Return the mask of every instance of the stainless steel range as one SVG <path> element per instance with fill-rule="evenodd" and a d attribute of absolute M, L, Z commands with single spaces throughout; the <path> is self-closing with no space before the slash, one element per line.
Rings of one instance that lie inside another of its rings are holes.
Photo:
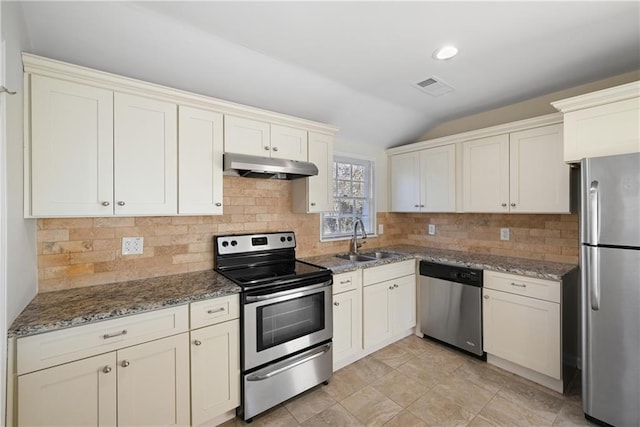
<path fill-rule="evenodd" d="M 214 237 L 215 255 L 215 270 L 232 280 L 242 288 L 241 299 L 241 345 L 242 397 L 238 415 L 248 422 L 256 415 L 320 383 L 327 383 L 332 374 L 332 276 L 330 270 L 297 260 L 295 256 L 296 241 L 294 232 L 218 236 Z"/>

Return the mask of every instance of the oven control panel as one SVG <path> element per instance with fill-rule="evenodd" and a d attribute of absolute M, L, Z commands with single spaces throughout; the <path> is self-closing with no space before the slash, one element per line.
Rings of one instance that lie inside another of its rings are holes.
<path fill-rule="evenodd" d="M 249 234 L 222 236 L 216 236 L 214 244 L 216 245 L 217 253 L 222 255 L 233 254 L 291 248 L 295 248 L 296 244 L 294 232 L 275 232 L 277 233 Z"/>

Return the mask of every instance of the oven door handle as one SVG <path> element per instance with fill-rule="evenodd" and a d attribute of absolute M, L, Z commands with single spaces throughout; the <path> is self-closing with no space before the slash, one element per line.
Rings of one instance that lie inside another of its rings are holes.
<path fill-rule="evenodd" d="M 309 353 L 306 353 L 294 358 L 290 361 L 285 361 L 286 365 L 277 367 L 274 369 L 263 374 L 256 374 L 247 376 L 246 381 L 263 381 L 297 366 L 322 356 L 326 353 L 331 350 L 331 342 Z"/>
<path fill-rule="evenodd" d="M 327 281 L 322 283 L 312 285 L 300 288 L 297 288 L 279 292 L 271 293 L 267 295 L 259 295 L 255 296 L 247 295 L 244 300 L 248 303 L 268 300 L 280 297 L 299 293 L 313 290 L 325 287 L 331 285 L 332 283 L 331 281 Z"/>

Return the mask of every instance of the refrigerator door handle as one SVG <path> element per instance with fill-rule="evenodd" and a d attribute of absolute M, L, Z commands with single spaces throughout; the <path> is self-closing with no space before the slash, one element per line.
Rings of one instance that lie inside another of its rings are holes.
<path fill-rule="evenodd" d="M 597 245 L 599 240 L 599 183 L 596 179 L 590 182 L 589 195 L 589 205 L 590 221 L 589 225 L 591 237 L 590 240 L 592 245 Z"/>
<path fill-rule="evenodd" d="M 589 278 L 590 298 L 592 311 L 596 311 L 599 310 L 600 304 L 600 280 L 599 267 L 600 263 L 599 256 L 600 248 L 590 247 L 588 248 L 589 256 L 589 273 L 588 271 Z"/>

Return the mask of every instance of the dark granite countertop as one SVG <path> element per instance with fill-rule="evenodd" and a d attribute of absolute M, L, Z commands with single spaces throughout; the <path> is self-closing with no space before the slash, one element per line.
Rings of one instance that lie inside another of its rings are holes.
<path fill-rule="evenodd" d="M 28 305 L 14 322 L 8 331 L 8 338 L 31 335 L 48 331 L 131 315 L 184 304 L 191 302 L 239 293 L 241 289 L 229 280 L 212 270 L 181 274 L 136 280 L 106 285 L 99 285 L 38 294 Z"/>
<path fill-rule="evenodd" d="M 399 257 L 365 262 L 353 262 L 338 258 L 333 255 L 327 255 L 304 258 L 303 260 L 331 269 L 336 274 L 355 270 L 359 268 L 364 268 L 396 262 L 406 259 L 418 259 L 473 268 L 511 273 L 531 277 L 560 281 L 565 275 L 578 268 L 576 264 L 570 264 L 486 254 L 448 250 L 408 245 L 397 245 L 375 249 L 399 254 Z"/>

